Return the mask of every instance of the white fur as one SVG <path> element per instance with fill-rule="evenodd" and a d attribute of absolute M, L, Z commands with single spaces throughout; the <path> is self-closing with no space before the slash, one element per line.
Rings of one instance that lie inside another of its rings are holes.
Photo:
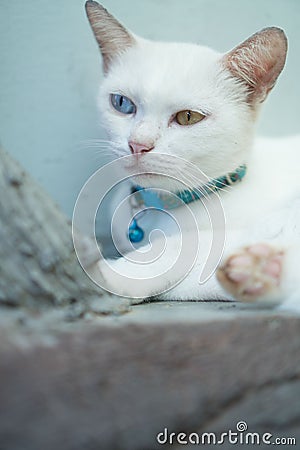
<path fill-rule="evenodd" d="M 117 157 L 130 154 L 128 140 L 146 143 L 154 143 L 155 147 L 150 153 L 157 155 L 157 166 L 147 163 L 147 154 L 143 154 L 137 163 L 145 172 L 161 168 L 160 153 L 179 156 L 193 163 L 210 177 L 218 177 L 231 171 L 246 161 L 248 170 L 244 180 L 227 191 L 220 194 L 227 220 L 227 237 L 225 254 L 229 254 L 241 245 L 264 241 L 283 246 L 287 251 L 282 288 L 282 299 L 289 305 L 300 310 L 300 283 L 298 279 L 299 241 L 299 196 L 300 192 L 299 173 L 300 135 L 284 139 L 259 139 L 253 142 L 258 106 L 247 103 L 247 88 L 245 84 L 233 77 L 223 64 L 224 56 L 210 49 L 196 45 L 152 42 L 135 37 L 136 43 L 113 61 L 101 87 L 99 102 L 102 123 L 106 128 L 111 140 L 112 150 Z M 167 299 L 203 299 L 230 298 L 217 282 L 214 276 L 203 286 L 198 283 L 199 274 L 209 248 L 210 236 L 210 225 L 200 201 L 190 204 L 202 231 L 202 247 L 196 264 L 185 280 L 161 297 Z M 110 263 L 117 269 L 128 275 L 150 276 L 167 261 L 157 261 L 155 266 L 138 266 L 122 258 Z M 109 103 L 109 93 L 118 93 L 128 96 L 135 104 L 138 110 L 135 115 L 125 116 L 115 111 Z M 173 114 L 184 109 L 197 110 L 207 115 L 206 119 L 194 125 L 183 127 L 172 121 Z M 152 179 L 145 176 L 138 181 L 145 186 L 163 187 L 174 191 L 178 188 L 177 184 L 166 177 Z M 163 168 L 166 174 L 174 175 L 184 173 L 185 169 L 184 163 L 178 165 L 170 158 L 169 164 L 164 163 Z M 143 297 L 153 296 L 161 287 L 150 281 L 144 283 Z M 170 236 L 168 243 L 170 250 L 167 263 L 171 263 L 178 245 L 177 236 Z M 130 296 L 136 296 L 135 282 L 128 282 L 121 293 Z M 175 210 L 175 216 L 184 221 L 184 209 Z M 104 264 L 100 263 L 104 278 L 107 272 Z M 106 280 L 113 286 L 118 278 Z M 167 277 L 163 282 L 167 288 L 170 281 Z M 160 245 L 159 239 L 153 245 Z"/>
<path fill-rule="evenodd" d="M 245 103 L 245 87 L 232 78 L 220 65 L 221 55 L 210 49 L 190 44 L 160 43 L 139 39 L 138 44 L 130 49 L 113 64 L 101 87 L 99 105 L 102 112 L 102 120 L 111 138 L 113 148 L 118 156 L 129 154 L 128 141 L 135 139 L 144 143 L 155 140 L 154 154 L 165 153 L 182 157 L 195 164 L 209 176 L 214 177 L 234 169 L 244 161 L 252 143 L 253 129 L 253 111 Z M 200 110 L 209 116 L 195 127 L 183 127 L 175 123 L 168 124 L 173 114 L 184 109 Z M 137 115 L 125 117 L 112 109 L 109 103 L 110 92 L 122 93 L 134 101 L 137 107 Z M 146 157 L 142 168 L 154 168 L 147 166 Z M 169 171 L 182 169 L 170 166 Z M 158 167 L 160 162 L 158 157 Z"/>

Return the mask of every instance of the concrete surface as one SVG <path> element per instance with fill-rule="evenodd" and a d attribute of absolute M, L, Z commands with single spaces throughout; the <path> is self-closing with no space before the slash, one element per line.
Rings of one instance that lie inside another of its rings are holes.
<path fill-rule="evenodd" d="M 270 310 L 256 310 L 232 303 L 167 303 L 135 305 L 129 313 L 107 316 L 88 313 L 80 320 L 73 322 L 54 314 L 25 318 L 21 311 L 12 312 L 10 326 L 7 320 L 0 321 L 0 382 L 1 390 L 0 415 L 0 448 L 7 450 L 82 450 L 110 449 L 147 450 L 158 448 L 182 448 L 181 444 L 158 444 L 155 437 L 166 428 L 171 432 L 199 433 L 214 432 L 218 435 L 230 429 L 235 431 L 238 421 L 246 421 L 249 432 L 272 434 L 272 438 L 291 437 L 300 441 L 300 333 L 300 318 L 290 313 L 280 313 Z M 222 448 L 233 448 L 226 440 Z M 259 448 L 267 448 L 267 444 L 262 444 Z M 195 448 L 193 444 L 184 448 Z"/>

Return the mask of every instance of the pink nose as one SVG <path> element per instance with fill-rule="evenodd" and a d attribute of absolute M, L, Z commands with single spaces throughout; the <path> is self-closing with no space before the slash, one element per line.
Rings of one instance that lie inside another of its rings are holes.
<path fill-rule="evenodd" d="M 147 152 L 151 151 L 154 147 L 154 146 L 151 142 L 151 144 L 138 143 L 133 141 L 129 141 L 129 143 L 128 143 L 132 154 L 144 153 Z"/>

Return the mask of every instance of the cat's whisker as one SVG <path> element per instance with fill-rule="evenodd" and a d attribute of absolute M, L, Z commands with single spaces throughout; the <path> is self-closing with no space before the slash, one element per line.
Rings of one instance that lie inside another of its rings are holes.
<path fill-rule="evenodd" d="M 110 151 L 110 147 L 107 146 L 109 145 L 102 144 L 104 145 L 88 144 L 81 144 L 77 146 L 76 151 L 82 151 L 89 150 L 94 151 L 92 150 L 106 151 Z"/>
<path fill-rule="evenodd" d="M 118 157 L 122 157 L 127 155 L 126 149 L 124 149 L 121 143 L 109 140 L 103 139 L 91 139 L 83 141 L 79 144 L 79 150 L 96 150 L 96 154 L 98 155 Z"/>
<path fill-rule="evenodd" d="M 232 189 L 232 186 L 229 186 L 225 184 L 224 185 L 223 187 L 218 187 L 218 189 L 216 189 L 212 186 L 209 185 L 209 183 L 213 183 L 215 179 L 210 177 L 207 177 L 209 181 L 201 188 L 198 187 L 192 189 L 195 191 L 195 190 L 200 192 L 201 193 L 204 191 L 206 195 L 203 195 L 204 198 L 205 196 L 208 200 L 210 198 L 210 194 L 213 193 L 220 191 L 225 192 L 230 192 L 230 189 Z M 198 177 L 196 177 L 192 174 L 189 174 L 190 179 L 193 181 L 199 182 L 198 179 Z"/>
<path fill-rule="evenodd" d="M 102 144 L 111 145 L 111 141 L 102 139 L 85 139 L 87 140 L 82 140 L 81 143 L 85 145 L 89 145 L 93 144 L 102 145 Z"/>
<path fill-rule="evenodd" d="M 192 189 L 196 190 L 197 189 L 201 190 L 201 192 L 205 192 L 207 193 L 206 189 L 208 188 L 212 193 L 213 191 L 213 189 L 209 187 L 208 183 L 210 183 L 210 180 L 207 176 L 207 180 L 201 180 L 199 183 L 199 178 L 198 174 L 194 175 L 191 171 L 190 173 L 184 175 L 187 180 L 189 180 Z"/>
<path fill-rule="evenodd" d="M 222 186 L 220 187 L 218 187 L 217 191 L 228 192 L 234 187 L 221 182 L 218 184 Z M 216 189 L 209 185 L 209 183 L 213 183 L 215 182 L 215 178 L 210 177 L 206 176 L 208 178 L 208 182 L 206 185 L 206 189 L 208 189 L 211 193 L 216 192 Z M 193 177 L 193 175 L 191 174 L 188 175 L 191 177 Z M 196 176 L 195 179 L 196 180 L 197 180 Z M 222 185 L 223 183 L 223 187 Z"/>
<path fill-rule="evenodd" d="M 188 190 L 191 194 L 196 193 L 196 195 L 199 195 L 199 197 L 207 199 L 209 201 L 211 200 L 210 195 L 204 187 L 204 184 L 203 186 L 199 185 L 196 187 L 194 187 L 194 181 L 192 176 L 182 175 L 181 173 L 181 177 L 184 183 L 185 181 L 186 183 L 186 190 Z"/>

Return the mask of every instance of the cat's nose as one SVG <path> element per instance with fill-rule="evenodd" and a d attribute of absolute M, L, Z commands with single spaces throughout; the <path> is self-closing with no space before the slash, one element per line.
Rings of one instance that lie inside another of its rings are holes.
<path fill-rule="evenodd" d="M 149 143 L 145 144 L 146 143 L 140 143 L 132 141 L 129 141 L 128 144 L 130 148 L 132 154 L 136 154 L 148 152 L 154 149 L 154 145 L 153 143 Z"/>

